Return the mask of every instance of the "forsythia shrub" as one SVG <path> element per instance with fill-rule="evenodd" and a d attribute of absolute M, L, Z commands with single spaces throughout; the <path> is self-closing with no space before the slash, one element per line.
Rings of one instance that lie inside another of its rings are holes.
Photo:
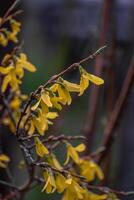
<path fill-rule="evenodd" d="M 81 96 L 90 84 L 101 85 L 105 82 L 100 78 L 86 71 L 81 65 L 88 59 L 93 59 L 103 48 L 97 50 L 94 54 L 83 60 L 77 63 L 75 63 L 60 73 L 50 78 L 46 84 L 42 85 L 34 92 L 33 92 L 28 96 L 21 93 L 21 86 L 26 71 L 36 72 L 36 67 L 29 61 L 27 55 L 18 47 L 14 48 L 12 52 L 5 55 L 1 61 L 0 70 L 1 87 L 0 92 L 1 103 L 0 108 L 2 112 L 0 121 L 2 125 L 8 126 L 10 130 L 16 137 L 21 150 L 24 156 L 24 162 L 20 162 L 20 168 L 26 165 L 29 175 L 25 185 L 21 187 L 11 185 L 11 190 L 15 196 L 10 199 L 19 198 L 29 191 L 32 185 L 37 184 L 43 184 L 42 188 L 42 192 L 51 193 L 57 192 L 62 194 L 62 200 L 104 200 L 117 199 L 116 195 L 112 193 L 110 189 L 109 190 L 99 186 L 95 186 L 92 184 L 95 179 L 103 180 L 104 175 L 101 169 L 90 156 L 91 155 L 85 157 L 80 154 L 85 151 L 86 147 L 84 143 L 81 143 L 74 147 L 70 142 L 70 140 L 84 139 L 84 136 L 66 136 L 62 135 L 55 137 L 54 135 L 47 137 L 47 131 L 50 125 L 53 125 L 53 119 L 59 116 L 60 112 L 65 105 L 70 105 L 72 101 L 72 94 L 75 93 L 79 96 Z M 14 4 L 6 16 L 0 19 L 0 45 L 4 47 L 8 45 L 10 42 L 17 43 L 18 39 L 17 37 L 21 27 L 21 23 L 16 20 L 13 12 Z M 63 75 L 74 69 L 78 69 L 80 78 L 79 83 L 73 83 L 63 78 Z M 55 148 L 62 143 L 65 146 L 66 156 L 64 163 L 60 163 L 55 154 Z M 1 153 L 0 158 L 0 167 L 4 168 L 8 167 L 8 163 L 13 161 L 6 155 Z M 36 172 L 35 168 L 40 169 L 41 175 Z"/>

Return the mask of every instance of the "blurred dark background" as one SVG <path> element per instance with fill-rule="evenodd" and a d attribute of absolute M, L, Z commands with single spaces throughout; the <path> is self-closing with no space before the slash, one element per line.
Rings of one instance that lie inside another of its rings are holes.
<path fill-rule="evenodd" d="M 134 0 L 21 0 L 19 8 L 25 10 L 19 18 L 22 22 L 22 32 L 20 36 L 20 41 L 24 40 L 23 50 L 28 54 L 29 58 L 37 67 L 38 71 L 34 74 L 27 73 L 25 77 L 24 83 L 22 88 L 25 93 L 29 93 L 47 80 L 53 75 L 57 73 L 71 64 L 87 56 L 101 46 L 107 45 L 107 50 L 93 62 L 87 62 L 84 66 L 88 71 L 101 76 L 105 81 L 105 85 L 99 88 L 95 115 L 94 117 L 92 107 L 94 94 L 93 90 L 97 87 L 90 87 L 82 97 L 78 98 L 74 96 L 74 100 L 71 106 L 64 108 L 60 116 L 55 122 L 55 126 L 50 129 L 49 133 L 78 135 L 84 133 L 87 137 L 87 149 L 88 153 L 93 151 L 99 147 L 102 143 L 103 137 L 103 131 L 106 125 L 122 87 L 125 78 L 132 59 L 134 47 Z M 105 170 L 107 175 L 104 183 L 114 188 L 127 191 L 134 190 L 134 101 L 134 84 L 133 84 L 127 97 L 117 124 L 115 131 L 117 135 L 112 145 L 107 166 Z M 19 184 L 25 180 L 26 172 L 16 172 L 15 166 L 20 160 L 19 152 L 11 167 L 16 175 L 16 180 Z M 27 199 L 56 199 L 56 196 L 45 196 L 39 192 L 41 188 L 32 190 Z M 14 139 L 11 135 L 8 141 L 9 135 L 5 135 L 4 139 L 7 144 L 12 146 L 12 152 L 8 152 L 8 148 L 5 147 L 5 151 L 10 154 L 11 158 L 14 159 L 14 154 L 17 150 L 14 147 Z M 2 15 L 13 1 L 9 0 L 2 0 L 0 11 Z M 72 72 L 65 77 L 71 81 L 79 80 L 79 74 Z M 124 197 L 125 200 L 134 198 L 130 198 Z M 61 152 L 59 148 L 59 153 Z"/>

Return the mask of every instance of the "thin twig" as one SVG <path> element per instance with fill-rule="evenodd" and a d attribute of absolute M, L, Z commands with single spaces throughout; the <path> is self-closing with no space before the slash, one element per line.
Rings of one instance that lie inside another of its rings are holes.
<path fill-rule="evenodd" d="M 101 145 L 105 147 L 105 150 L 101 153 L 100 154 L 98 158 L 98 163 L 99 163 L 104 159 L 106 155 L 109 151 L 111 147 L 112 143 L 116 133 L 115 134 L 115 129 L 120 115 L 123 109 L 123 107 L 128 96 L 128 94 L 131 88 L 132 84 L 134 80 L 134 57 L 133 57 L 125 79 L 120 93 L 113 110 L 111 114 L 111 116 L 108 122 L 104 131 L 104 138 L 103 145 Z"/>
<path fill-rule="evenodd" d="M 9 16 L 12 17 L 13 16 L 17 16 L 15 15 L 20 14 L 20 11 L 16 11 L 15 13 L 11 14 L 10 14 L 16 6 L 20 1 L 21 0 L 15 0 L 17 1 L 13 1 L 15 2 L 11 5 L 2 18 L 0 25 L 0 27 L 6 22 Z"/>
<path fill-rule="evenodd" d="M 10 118 L 11 119 L 14 126 L 15 128 L 16 126 L 16 122 L 11 109 L 9 105 L 9 103 L 7 99 L 6 99 L 4 94 L 1 92 L 0 91 L 0 95 L 2 99 L 4 105 L 7 111 Z"/>
<path fill-rule="evenodd" d="M 0 185 L 3 185 L 14 189 L 19 190 L 19 189 L 20 188 L 15 185 L 11 183 L 3 181 L 4 180 L 0 180 Z"/>
<path fill-rule="evenodd" d="M 60 142 L 70 140 L 75 140 L 84 139 L 85 141 L 85 137 L 83 136 L 64 136 L 66 135 L 54 136 L 53 135 L 51 136 L 46 139 L 42 140 L 42 144 L 43 143 L 58 142 L 56 141 Z M 30 149 L 36 146 L 34 145 L 36 144 L 31 144 L 33 145 L 29 145 L 28 148 Z"/>

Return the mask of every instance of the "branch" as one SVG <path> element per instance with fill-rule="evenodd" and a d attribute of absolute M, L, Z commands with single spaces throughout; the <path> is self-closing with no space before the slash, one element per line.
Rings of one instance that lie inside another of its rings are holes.
<path fill-rule="evenodd" d="M 132 84 L 134 80 L 134 57 L 133 57 L 125 79 L 122 87 L 121 91 L 117 100 L 109 121 L 108 122 L 104 131 L 104 139 L 103 144 L 102 146 L 106 149 L 101 153 L 100 154 L 98 158 L 98 163 L 102 162 L 102 160 L 103 160 L 110 149 L 114 138 L 116 133 L 115 134 L 115 129 L 120 116 L 121 112 L 122 111 L 127 98 L 131 88 Z"/>
<path fill-rule="evenodd" d="M 22 112 L 19 120 L 17 125 L 16 132 L 17 138 L 19 134 L 19 130 L 20 124 L 23 118 L 26 114 L 27 110 L 31 103 L 34 99 L 35 96 L 40 93 L 41 90 L 45 88 L 50 84 L 54 82 L 56 80 L 61 76 L 62 76 L 67 73 L 73 70 L 78 67 L 82 64 L 89 60 L 92 60 L 106 48 L 106 46 L 104 46 L 100 48 L 92 54 L 87 57 L 76 63 L 74 63 L 68 67 L 66 69 L 62 71 L 58 74 L 53 76 L 43 85 L 39 86 L 39 87 L 36 91 L 31 93 L 29 98 Z"/>
<path fill-rule="evenodd" d="M 15 2 L 11 5 L 2 18 L 0 25 L 0 28 L 7 20 L 8 18 L 9 20 L 9 16 L 12 17 L 13 16 L 17 16 L 15 15 L 20 14 L 20 11 L 16 11 L 15 13 L 11 14 L 10 14 L 16 6 L 20 1 L 21 0 L 15 0 L 17 1 L 13 1 Z"/>
<path fill-rule="evenodd" d="M 85 139 L 85 137 L 83 136 L 67 136 L 63 135 L 57 136 L 58 137 L 51 135 L 53 136 L 51 136 L 46 139 L 42 140 L 42 144 L 43 143 L 58 142 L 56 141 L 61 142 L 68 140 L 74 140 Z M 33 145 L 29 145 L 28 148 L 29 149 L 33 148 L 34 146 L 35 148 L 35 144 L 31 144 Z M 24 139 L 26 139 L 25 137 Z"/>
<path fill-rule="evenodd" d="M 11 183 L 3 181 L 4 180 L 0 180 L 0 185 L 3 185 L 14 189 L 19 190 L 19 189 L 20 188 L 15 185 Z"/>
<path fill-rule="evenodd" d="M 87 153 L 88 155 L 91 144 L 94 131 L 96 121 L 96 117 L 98 110 L 97 108 L 98 106 L 100 88 L 95 86 L 96 85 L 92 85 L 91 87 L 89 99 L 87 115 L 83 133 L 87 138 L 87 139 L 86 143 L 88 148 L 87 147 Z M 103 3 L 102 18 L 101 30 L 99 36 L 98 40 L 99 46 L 101 46 L 107 42 L 107 35 L 109 30 L 110 14 L 112 7 L 112 5 L 111 7 L 113 1 L 111 0 L 103 0 L 102 3 Z M 95 59 L 94 74 L 99 76 L 102 74 L 104 63 L 104 57 L 102 56 L 98 56 L 96 60 Z"/>
<path fill-rule="evenodd" d="M 129 192 L 115 190 L 104 186 L 98 186 L 88 185 L 88 188 L 94 190 L 98 190 L 100 192 L 108 194 L 109 193 L 113 193 L 120 196 L 127 196 L 134 195 L 134 191 L 127 191 Z"/>
<path fill-rule="evenodd" d="M 10 108 L 8 100 L 6 99 L 4 94 L 1 92 L 0 91 L 0 95 L 2 99 L 3 103 L 5 107 L 12 122 L 15 128 L 16 126 L 16 122 L 14 116 L 13 116 L 11 108 Z"/>

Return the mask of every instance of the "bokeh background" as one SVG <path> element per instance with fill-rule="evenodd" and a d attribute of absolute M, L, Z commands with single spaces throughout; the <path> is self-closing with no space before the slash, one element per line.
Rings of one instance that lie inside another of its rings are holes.
<path fill-rule="evenodd" d="M 102 55 L 92 62 L 88 62 L 83 65 L 88 71 L 101 76 L 105 80 L 105 84 L 99 90 L 91 86 L 82 97 L 78 98 L 74 96 L 72 105 L 66 108 L 60 113 L 60 117 L 55 121 L 54 126 L 50 129 L 48 134 L 87 135 L 87 153 L 94 151 L 101 146 L 104 135 L 103 133 L 111 114 L 119 95 L 129 67 L 131 63 L 134 51 L 134 0 L 21 0 L 19 6 L 24 11 L 19 18 L 22 23 L 22 31 L 20 35 L 20 40 L 24 41 L 23 50 L 28 54 L 29 58 L 37 67 L 37 73 L 33 74 L 27 73 L 24 82 L 22 89 L 24 93 L 28 93 L 37 88 L 40 84 L 44 83 L 53 75 L 59 72 L 71 64 L 78 61 L 87 56 L 103 45 L 107 45 L 107 48 Z M 130 89 L 113 134 L 116 135 L 113 142 L 105 167 L 106 178 L 104 184 L 114 188 L 127 191 L 134 190 L 134 83 Z M 3 140 L 7 145 L 3 147 L 13 160 L 11 167 L 17 183 L 20 184 L 24 182 L 27 175 L 25 170 L 20 172 L 15 166 L 21 159 L 20 153 L 15 144 L 14 137 L 6 133 Z M 40 187 L 32 190 L 26 199 L 38 200 L 49 199 L 59 199 L 56 195 L 44 196 L 40 191 Z M 13 1 L 9 0 L 1 0 L 0 13 L 2 15 Z M 75 71 L 65 76 L 68 80 L 73 81 L 79 80 L 79 74 Z M 94 89 L 98 94 L 95 116 L 94 113 Z M 61 149 L 57 149 L 58 155 L 64 159 Z M 8 148 L 9 144 L 13 150 L 9 152 Z M 125 197 L 124 199 L 134 199 Z M 16 153 L 16 159 L 13 158 Z"/>

